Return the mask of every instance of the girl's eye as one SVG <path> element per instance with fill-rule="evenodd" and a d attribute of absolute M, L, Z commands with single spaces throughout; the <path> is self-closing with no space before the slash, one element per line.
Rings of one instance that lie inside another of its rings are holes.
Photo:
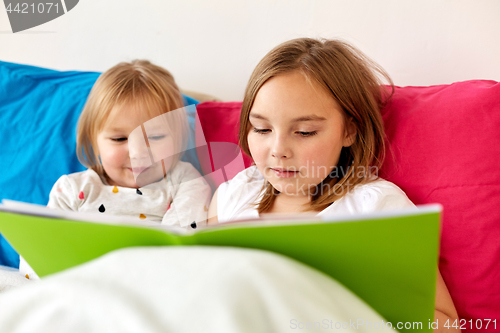
<path fill-rule="evenodd" d="M 297 132 L 300 136 L 307 137 L 313 136 L 317 134 L 317 131 L 303 132 L 305 131 L 299 131 Z"/>
<path fill-rule="evenodd" d="M 166 135 L 159 135 L 155 136 L 152 136 L 148 137 L 148 140 L 160 140 L 166 137 L 164 136 Z"/>
<path fill-rule="evenodd" d="M 123 142 L 127 140 L 127 138 L 125 137 L 120 137 L 116 138 L 111 138 L 112 141 L 119 142 Z"/>
<path fill-rule="evenodd" d="M 253 131 L 256 133 L 261 134 L 265 134 L 271 131 L 269 130 L 271 129 L 263 129 L 253 128 Z"/>

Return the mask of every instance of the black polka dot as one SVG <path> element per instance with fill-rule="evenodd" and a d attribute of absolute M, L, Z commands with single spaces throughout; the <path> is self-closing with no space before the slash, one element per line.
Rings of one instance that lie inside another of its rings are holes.
<path fill-rule="evenodd" d="M 100 211 L 98 212 L 104 213 L 105 212 L 105 208 L 103 204 L 101 204 L 101 205 L 98 210 Z"/>
<path fill-rule="evenodd" d="M 139 195 L 142 195 L 142 192 L 138 189 L 136 189 L 136 193 Z"/>
<path fill-rule="evenodd" d="M 194 229 L 198 228 L 197 227 L 196 223 L 194 222 L 192 222 L 190 226 Z"/>

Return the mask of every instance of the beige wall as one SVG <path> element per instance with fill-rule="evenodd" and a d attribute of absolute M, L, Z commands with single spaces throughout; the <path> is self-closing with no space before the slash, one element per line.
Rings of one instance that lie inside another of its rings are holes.
<path fill-rule="evenodd" d="M 102 71 L 120 61 L 138 58 L 147 58 L 171 70 L 182 88 L 212 94 L 224 100 L 241 100 L 247 80 L 254 66 L 269 49 L 287 39 L 303 36 L 322 37 L 338 37 L 352 42 L 388 70 L 397 85 L 422 85 L 439 84 L 471 79 L 500 79 L 500 1 L 494 0 L 269 0 L 252 1 L 234 0 L 229 1 L 217 0 L 82 0 L 75 8 L 58 19 L 23 32 L 12 34 L 5 9 L 0 7 L 0 60 L 30 64 L 64 70 L 74 69 Z"/>

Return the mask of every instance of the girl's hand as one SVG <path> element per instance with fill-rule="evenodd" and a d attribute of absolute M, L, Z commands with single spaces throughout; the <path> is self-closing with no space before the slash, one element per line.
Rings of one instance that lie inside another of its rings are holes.
<path fill-rule="evenodd" d="M 214 225 L 218 224 L 217 209 L 217 197 L 218 189 L 217 189 L 214 194 L 210 204 L 208 212 L 208 216 L 207 225 Z"/>
<path fill-rule="evenodd" d="M 444 332 L 451 333 L 460 332 L 459 328 L 452 327 L 453 323 L 459 321 L 458 315 L 457 313 L 451 297 L 444 281 L 438 268 L 437 272 L 436 291 L 435 314 L 434 322 L 438 323 L 438 327 L 434 331 L 435 333 L 440 332 Z M 447 319 L 449 325 L 445 326 Z"/>

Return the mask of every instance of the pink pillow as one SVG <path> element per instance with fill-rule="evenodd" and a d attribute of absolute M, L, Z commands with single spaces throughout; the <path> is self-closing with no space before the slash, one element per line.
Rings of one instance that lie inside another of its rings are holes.
<path fill-rule="evenodd" d="M 382 177 L 399 185 L 415 204 L 440 203 L 444 206 L 441 242 L 440 270 L 451 294 L 460 317 L 466 331 L 494 332 L 493 322 L 486 330 L 487 319 L 496 320 L 496 327 L 500 329 L 500 207 L 500 134 L 500 83 L 478 80 L 438 86 L 422 87 L 397 87 L 390 103 L 382 112 L 389 144 L 385 163 L 380 173 Z M 197 105 L 200 122 L 207 142 L 223 142 L 238 143 L 238 130 L 241 102 L 207 102 Z M 201 164 L 210 167 L 206 152 L 199 155 Z M 251 160 L 245 155 L 245 168 L 251 164 Z M 221 178 L 212 184 L 217 185 L 226 180 Z M 473 329 L 482 323 L 482 329 Z"/>
<path fill-rule="evenodd" d="M 442 226 L 440 262 L 440 270 L 457 308 L 459 316 L 467 320 L 473 319 L 472 329 L 476 327 L 476 319 L 482 319 L 483 325 L 481 332 L 485 332 L 486 319 L 497 320 L 497 329 L 500 329 L 500 137 L 500 82 L 476 80 L 438 86 L 422 87 L 397 87 L 391 103 L 382 111 L 388 140 L 390 144 L 385 163 L 380 175 L 401 187 L 415 204 L 438 202 L 444 206 Z M 487 331 L 494 332 L 494 325 L 490 324 Z M 470 329 L 472 323 L 468 321 L 464 328 Z"/>
<path fill-rule="evenodd" d="M 197 153 L 204 176 L 211 186 L 213 191 L 222 183 L 233 178 L 238 173 L 251 165 L 252 159 L 242 153 L 238 145 L 239 118 L 242 102 L 205 102 L 197 105 L 197 112 L 195 138 Z"/>

